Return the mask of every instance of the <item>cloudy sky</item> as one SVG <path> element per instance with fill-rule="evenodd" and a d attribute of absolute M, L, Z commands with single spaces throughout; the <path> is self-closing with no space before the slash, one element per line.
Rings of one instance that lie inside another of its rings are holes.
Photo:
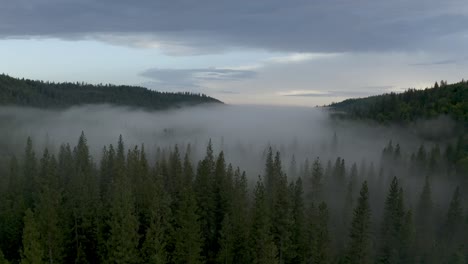
<path fill-rule="evenodd" d="M 365 0 L 292 0 L 288 1 L 280 0 L 141 0 L 137 1 L 119 0 L 17 0 L 0 2 L 0 71 L 12 76 L 54 81 L 83 81 L 91 83 L 106 83 L 139 85 L 158 90 L 202 92 L 233 104 L 276 104 L 316 106 L 351 97 L 359 97 L 391 91 L 401 91 L 407 88 L 424 88 L 442 79 L 454 82 L 468 77 L 468 2 L 464 0 L 397 0 L 387 1 Z"/>

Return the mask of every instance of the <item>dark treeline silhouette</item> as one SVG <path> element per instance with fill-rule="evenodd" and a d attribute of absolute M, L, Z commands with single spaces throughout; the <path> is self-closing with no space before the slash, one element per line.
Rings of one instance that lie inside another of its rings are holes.
<path fill-rule="evenodd" d="M 459 146 L 436 146 L 402 150 L 399 144 L 389 142 L 382 153 L 381 161 L 377 164 L 363 160 L 361 164 L 349 164 L 343 159 L 324 161 L 317 157 L 313 161 L 293 159 L 287 174 L 279 152 L 270 147 L 266 150 L 264 172 L 257 177 L 248 176 L 239 168 L 235 168 L 225 160 L 223 151 L 215 154 L 210 141 L 203 160 L 194 160 L 189 144 L 183 152 L 176 146 L 169 149 L 160 149 L 148 156 L 143 145 L 126 148 L 122 136 L 116 145 L 104 146 L 101 157 L 91 157 L 85 137 L 83 133 L 74 147 L 67 144 L 62 145 L 56 154 L 44 149 L 38 154 L 29 138 L 23 154 L 0 161 L 0 263 L 130 263 L 403 263 L 465 263 L 468 243 L 468 218 L 466 211 L 467 169 L 454 163 L 454 156 L 465 154 L 466 142 L 459 142 Z M 444 152 L 440 148 L 453 149 Z"/>
<path fill-rule="evenodd" d="M 408 122 L 423 118 L 427 119 L 437 117 L 441 115 L 447 115 L 460 122 L 464 122 L 466 129 L 468 126 L 468 82 L 463 80 L 461 82 L 450 84 L 444 81 L 437 83 L 431 88 L 427 88 L 423 90 L 410 89 L 402 93 L 392 93 L 356 99 L 348 99 L 338 103 L 334 103 L 329 106 L 335 109 L 348 113 L 351 117 L 359 119 L 372 119 L 382 123 L 395 122 Z"/>
<path fill-rule="evenodd" d="M 142 87 L 104 84 L 96 85 L 81 83 L 57 83 L 14 78 L 3 74 L 0 77 L 0 105 L 14 105 L 45 108 L 64 108 L 78 105 L 95 104 L 109 104 L 156 110 L 166 109 L 189 105 L 196 105 L 206 103 L 221 103 L 220 101 L 205 95 L 186 92 L 174 93 L 153 91 Z"/>

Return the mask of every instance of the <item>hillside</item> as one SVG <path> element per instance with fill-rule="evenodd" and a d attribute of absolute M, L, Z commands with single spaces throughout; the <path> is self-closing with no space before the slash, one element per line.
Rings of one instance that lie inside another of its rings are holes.
<path fill-rule="evenodd" d="M 107 85 L 95 85 L 80 83 L 57 83 L 15 78 L 2 74 L 0 77 L 0 105 L 14 105 L 47 108 L 64 108 L 77 105 L 92 104 L 109 104 L 142 108 L 154 110 L 159 110 L 183 106 L 184 105 L 195 105 L 207 103 L 222 103 L 218 100 L 202 94 L 187 93 L 174 93 L 153 91 L 143 87 L 105 84 Z"/>
<path fill-rule="evenodd" d="M 462 80 L 461 82 L 447 85 L 444 81 L 440 87 L 437 83 L 434 87 L 422 90 L 410 89 L 402 93 L 392 93 L 356 99 L 350 99 L 337 103 L 330 104 L 330 107 L 337 111 L 346 113 L 347 116 L 357 119 L 371 119 L 383 123 L 395 122 L 400 123 L 407 123 L 419 119 L 429 119 L 434 118 L 440 115 L 447 115 L 451 117 L 455 120 L 462 123 L 468 123 L 468 82 Z"/>

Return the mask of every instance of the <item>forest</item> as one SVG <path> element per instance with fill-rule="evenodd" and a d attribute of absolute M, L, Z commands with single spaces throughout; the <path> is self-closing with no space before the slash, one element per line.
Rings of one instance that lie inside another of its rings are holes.
<path fill-rule="evenodd" d="M 205 156 L 194 162 L 190 143 L 182 151 L 177 144 L 169 148 L 159 148 L 150 160 L 144 145 L 127 147 L 122 137 L 114 144 L 103 147 L 100 157 L 91 156 L 85 135 L 81 133 L 76 145 L 62 144 L 56 154 L 46 148 L 36 154 L 33 140 L 28 139 L 21 154 L 2 161 L 0 204 L 0 243 L 2 263 L 465 263 L 468 238 L 468 218 L 466 204 L 467 171 L 453 164 L 454 157 L 463 155 L 467 148 L 466 142 L 459 141 L 442 149 L 437 145 L 430 148 L 422 145 L 408 156 L 398 143 L 389 142 L 382 151 L 379 164 L 366 162 L 349 164 L 345 159 L 323 160 L 319 157 L 301 162 L 292 159 L 289 165 L 285 165 L 279 152 L 272 146 L 265 148 L 262 174 L 251 178 L 241 168 L 232 166 L 225 158 L 223 151 L 214 153 L 211 141 L 207 144 Z M 332 150 L 339 148 L 336 134 L 328 144 Z"/>
<path fill-rule="evenodd" d="M 436 82 L 433 87 L 428 88 L 421 90 L 409 89 L 402 93 L 392 93 L 364 98 L 352 99 L 348 99 L 338 103 L 332 103 L 330 107 L 346 113 L 351 117 L 357 119 L 372 119 L 382 123 L 396 122 L 403 123 L 407 123 L 422 118 L 434 118 L 440 115 L 447 115 L 456 120 L 465 123 L 465 128 L 468 127 L 468 82 L 463 80 L 457 83 L 449 84 L 445 81 Z"/>
<path fill-rule="evenodd" d="M 330 118 L 329 109 L 273 107 L 242 107 L 219 104 L 161 111 L 104 105 L 49 109 L 32 108 L 28 107 L 9 106 L 0 108 L 0 257 L 0 263 L 263 263 L 365 264 L 370 263 L 466 263 L 468 255 L 468 141 L 460 119 L 448 110 L 449 120 L 426 120 L 426 116 L 415 112 L 414 121 L 449 130 L 438 136 L 423 139 L 415 130 L 388 121 L 385 125 L 366 123 L 370 116 L 355 118 Z M 420 109 L 430 109 L 429 105 L 444 98 L 431 96 Z M 442 87 L 413 93 L 431 93 L 446 88 Z M 452 101 L 454 106 L 463 105 L 467 102 Z M 465 93 L 466 89 L 455 89 L 457 94 Z M 58 88 L 62 84 L 43 85 Z"/>
<path fill-rule="evenodd" d="M 142 108 L 150 110 L 162 110 L 172 108 L 209 103 L 222 103 L 218 100 L 202 94 L 188 93 L 189 92 L 180 93 L 160 92 L 141 87 L 105 84 L 95 85 L 83 83 L 62 83 L 48 82 L 14 78 L 4 74 L 0 74 L 0 105 L 16 105 L 43 108 L 62 109 L 73 106 L 91 104 L 108 104 L 132 107 Z"/>

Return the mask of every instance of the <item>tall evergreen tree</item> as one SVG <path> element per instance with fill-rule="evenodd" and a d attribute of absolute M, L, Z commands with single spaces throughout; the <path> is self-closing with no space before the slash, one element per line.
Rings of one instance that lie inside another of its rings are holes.
<path fill-rule="evenodd" d="M 111 263 L 139 263 L 138 244 L 139 244 L 138 223 L 135 207 L 135 199 L 133 194 L 129 177 L 125 164 L 120 164 L 116 171 L 115 180 L 111 192 L 111 199 L 110 216 L 108 225 L 109 227 L 109 237 L 107 241 L 107 255 L 106 262 Z M 129 160 L 133 159 L 132 152 L 129 152 Z M 118 144 L 123 146 L 122 141 Z"/>
<path fill-rule="evenodd" d="M 214 161 L 212 145 L 210 140 L 209 144 L 208 144 L 205 157 L 198 165 L 196 178 L 194 184 L 194 189 L 196 196 L 198 215 L 199 214 L 202 233 L 203 249 L 202 254 L 207 260 L 212 261 L 216 256 L 212 250 L 215 246 L 216 240 L 216 213 L 215 215 L 216 205 L 214 187 L 214 179 L 215 161 Z"/>
<path fill-rule="evenodd" d="M 172 259 L 175 264 L 183 263 L 192 264 L 202 263 L 203 259 L 201 253 L 202 253 L 203 239 L 200 227 L 199 217 L 197 213 L 197 206 L 193 192 L 189 188 L 183 192 L 183 193 L 179 208 L 175 213 L 176 225 L 174 228 L 174 236 L 175 240 L 173 256 Z"/>
<path fill-rule="evenodd" d="M 25 214 L 24 220 L 23 241 L 23 246 L 21 252 L 21 264 L 41 264 L 46 263 L 45 258 L 45 252 L 43 246 L 41 242 L 41 235 L 39 231 L 39 227 L 37 225 L 34 214 L 32 210 L 28 209 Z"/>
<path fill-rule="evenodd" d="M 430 257 L 432 249 L 435 244 L 434 230 L 433 221 L 433 207 L 431 186 L 430 181 L 428 176 L 425 177 L 425 183 L 418 202 L 416 210 L 416 222 L 418 223 L 416 231 L 416 253 L 422 261 L 427 261 Z"/>
<path fill-rule="evenodd" d="M 38 195 L 38 199 L 36 209 L 35 216 L 39 230 L 42 236 L 43 247 L 46 255 L 47 262 L 52 263 L 59 263 L 63 261 L 64 247 L 64 238 L 65 234 L 64 230 L 62 210 L 62 189 L 57 172 L 57 163 L 54 156 L 50 155 L 46 148 L 40 162 L 39 181 L 40 185 Z"/>
<path fill-rule="evenodd" d="M 353 220 L 352 220 L 349 238 L 348 251 L 346 257 L 347 263 L 352 264 L 365 264 L 371 262 L 370 258 L 371 254 L 370 247 L 370 217 L 371 215 L 369 203 L 369 196 L 367 182 L 363 182 L 360 192 L 360 195 L 357 201 L 357 204 L 354 210 Z"/>
<path fill-rule="evenodd" d="M 255 197 L 252 214 L 252 229 L 250 233 L 252 263 L 259 264 L 267 264 L 278 263 L 277 254 L 277 247 L 275 246 L 274 239 L 271 233 L 271 223 L 269 219 L 268 207 L 266 198 L 265 189 L 261 179 L 259 177 L 254 193 Z"/>
<path fill-rule="evenodd" d="M 330 241 L 328 229 L 329 213 L 328 208 L 325 202 L 321 202 L 318 208 L 318 212 L 316 224 L 314 231 L 314 236 L 312 246 L 312 262 L 310 263 L 317 264 L 325 264 L 330 263 Z"/>
<path fill-rule="evenodd" d="M 383 220 L 381 225 L 380 244 L 380 249 L 378 257 L 378 261 L 381 263 L 398 263 L 401 257 L 401 248 L 400 244 L 402 240 L 405 220 L 405 213 L 403 201 L 403 192 L 396 177 L 394 177 L 391 183 L 389 191 L 385 202 Z"/>
<path fill-rule="evenodd" d="M 323 174 L 323 170 L 322 166 L 318 157 L 317 157 L 312 165 L 311 186 L 311 192 L 312 200 L 315 202 L 320 202 L 323 198 L 323 179 L 324 175 Z"/>

